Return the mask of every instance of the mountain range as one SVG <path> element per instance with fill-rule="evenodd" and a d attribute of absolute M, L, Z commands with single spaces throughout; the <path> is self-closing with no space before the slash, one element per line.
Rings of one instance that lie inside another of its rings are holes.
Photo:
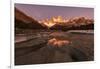
<path fill-rule="evenodd" d="M 55 24 L 53 24 L 54 20 L 53 22 L 51 21 L 49 21 L 48 20 L 46 24 L 44 23 L 46 22 L 41 22 L 41 23 L 33 18 L 27 15 L 23 12 L 16 8 L 15 9 L 15 28 L 20 29 L 44 29 L 57 30 L 61 30 L 65 31 L 70 30 L 81 30 L 94 29 L 94 20 L 92 19 L 86 19 L 85 17 L 81 17 L 74 19 L 76 18 L 67 20 L 67 22 L 55 22 Z M 50 23 L 48 22 L 51 22 L 51 26 L 52 27 L 48 27 L 48 25 L 45 25 Z"/>

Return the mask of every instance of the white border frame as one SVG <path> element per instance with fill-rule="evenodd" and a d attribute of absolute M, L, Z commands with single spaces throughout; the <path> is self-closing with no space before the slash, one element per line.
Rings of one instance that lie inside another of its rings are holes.
<path fill-rule="evenodd" d="M 50 66 L 56 66 L 56 68 L 59 68 L 59 64 L 61 67 L 66 65 L 66 63 L 69 69 L 70 67 L 69 66 L 73 64 L 75 65 L 78 64 L 76 65 L 83 64 L 86 66 L 88 65 L 86 64 L 91 64 L 95 63 L 95 61 L 83 62 L 77 62 L 63 63 L 56 63 L 52 64 L 54 63 L 50 64 L 44 64 L 30 65 L 23 65 L 15 66 L 14 61 L 14 7 L 15 3 L 26 4 L 32 4 L 41 5 L 45 5 L 60 6 L 68 6 L 72 7 L 70 6 L 74 7 L 72 6 L 77 7 L 83 7 L 90 8 L 94 8 L 95 11 L 95 6 L 93 2 L 88 3 L 86 2 L 79 2 L 79 0 L 78 1 L 78 2 L 69 1 L 68 3 L 68 1 L 66 2 L 63 1 L 63 2 L 55 0 L 54 0 L 55 2 L 55 3 L 51 0 L 52 1 L 48 1 L 44 0 L 46 1 L 36 0 L 11 0 L 11 25 L 10 23 L 11 27 L 11 40 L 10 38 L 11 42 L 10 45 L 11 43 L 11 56 L 10 54 L 11 58 L 10 57 L 11 64 L 10 65 L 11 69 L 18 69 L 16 68 L 21 69 L 28 69 L 39 68 L 37 69 L 43 68 L 47 69 L 47 67 L 49 67 L 54 68 Z M 95 20 L 95 17 L 94 18 Z"/>

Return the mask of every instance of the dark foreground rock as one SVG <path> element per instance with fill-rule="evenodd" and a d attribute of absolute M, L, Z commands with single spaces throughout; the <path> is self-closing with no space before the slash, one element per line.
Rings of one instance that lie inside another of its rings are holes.
<path fill-rule="evenodd" d="M 20 48 L 16 48 L 15 46 L 15 65 L 21 65 L 36 64 L 41 64 L 50 63 L 54 63 L 69 62 L 73 62 L 88 61 L 93 61 L 94 59 L 94 38 L 93 36 L 95 35 L 91 34 L 72 34 L 72 35 L 70 34 L 71 37 L 69 38 L 72 40 L 72 44 L 63 46 L 63 47 L 58 48 L 51 46 L 49 46 L 48 47 L 47 42 L 40 44 L 36 46 L 32 46 L 24 48 L 25 47 Z"/>

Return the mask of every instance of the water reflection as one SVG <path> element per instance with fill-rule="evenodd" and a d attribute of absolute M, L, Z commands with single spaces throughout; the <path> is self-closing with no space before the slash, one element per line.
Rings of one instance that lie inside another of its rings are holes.
<path fill-rule="evenodd" d="M 60 47 L 69 45 L 71 42 L 72 44 L 72 42 L 66 39 L 65 41 L 65 39 L 53 38 L 49 40 L 48 41 L 47 45 L 55 47 Z"/>

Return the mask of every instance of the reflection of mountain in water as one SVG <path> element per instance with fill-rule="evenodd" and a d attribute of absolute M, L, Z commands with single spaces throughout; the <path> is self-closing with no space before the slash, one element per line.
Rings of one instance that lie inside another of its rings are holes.
<path fill-rule="evenodd" d="M 18 42 L 20 43 L 15 43 L 15 63 L 16 65 L 29 64 L 35 64 L 50 63 L 65 62 L 83 61 L 92 61 L 93 59 L 93 51 L 94 53 L 93 48 L 94 48 L 93 39 L 93 34 L 73 34 L 65 32 L 57 32 L 51 33 L 43 32 L 39 34 L 42 36 L 37 37 L 35 35 L 33 36 L 37 38 L 34 38 L 26 41 Z M 59 42 L 64 44 L 59 44 L 64 46 L 61 46 L 57 47 L 56 45 L 58 45 L 57 43 L 55 44 L 54 45 L 55 42 L 52 43 L 54 44 L 50 44 L 51 42 L 48 44 L 48 41 L 52 39 L 54 38 L 56 39 L 60 39 L 55 41 L 59 41 L 57 42 L 61 41 Z M 69 44 L 64 43 L 66 42 L 63 43 L 62 39 L 63 40 L 67 40 L 67 43 Z M 70 45 L 68 41 L 71 41 L 72 42 Z M 42 35 L 44 34 L 47 36 Z M 62 34 L 59 34 L 60 33 Z"/>

